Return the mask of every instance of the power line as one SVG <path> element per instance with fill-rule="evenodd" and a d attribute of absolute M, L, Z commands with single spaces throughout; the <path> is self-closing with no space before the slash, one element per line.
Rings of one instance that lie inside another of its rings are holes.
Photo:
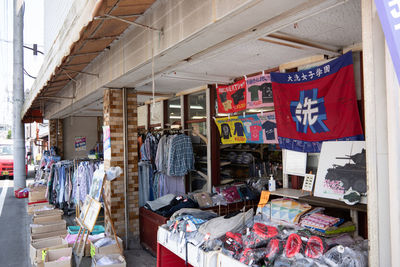
<path fill-rule="evenodd" d="M 33 79 L 35 79 L 37 78 L 33 76 L 28 73 L 25 68 L 23 70 L 25 74 L 29 77 Z"/>

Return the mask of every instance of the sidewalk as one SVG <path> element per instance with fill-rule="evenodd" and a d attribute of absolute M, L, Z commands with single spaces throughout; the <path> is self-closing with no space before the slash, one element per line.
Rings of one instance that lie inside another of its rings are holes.
<path fill-rule="evenodd" d="M 18 199 L 14 197 L 13 190 L 13 180 L 0 180 L 0 227 L 1 231 L 0 238 L 0 243 L 1 247 L 0 252 L 0 267 L 30 267 L 29 247 L 30 241 L 29 226 L 31 222 L 31 217 L 27 213 L 27 199 Z M 141 248 L 139 244 L 134 244 L 134 249 L 128 250 L 124 252 L 127 262 L 127 266 L 148 267 L 156 266 L 156 258 Z M 82 261 L 81 267 L 91 267 L 91 258 L 85 256 Z M 65 218 L 69 223 L 73 222 L 73 216 L 69 216 Z"/>

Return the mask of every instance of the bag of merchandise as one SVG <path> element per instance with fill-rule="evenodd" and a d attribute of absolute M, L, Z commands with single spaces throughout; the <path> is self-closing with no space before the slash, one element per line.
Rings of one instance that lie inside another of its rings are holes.
<path fill-rule="evenodd" d="M 223 253 L 232 257 L 238 259 L 243 249 L 242 234 L 238 233 L 227 232 L 221 239 L 222 243 L 223 241 L 222 247 L 222 251 Z"/>
<path fill-rule="evenodd" d="M 310 258 L 317 259 L 315 258 L 320 258 L 326 251 L 327 246 L 326 245 L 324 241 L 320 237 L 316 236 L 312 236 L 308 239 L 305 250 L 305 255 Z"/>
<path fill-rule="evenodd" d="M 284 242 L 276 238 L 274 238 L 269 241 L 267 246 L 265 250 L 264 261 L 266 265 L 267 265 L 274 262 L 275 259 L 282 253 L 284 246 Z"/>
<path fill-rule="evenodd" d="M 243 241 L 244 247 L 249 248 L 256 248 L 261 247 L 267 245 L 268 241 L 272 238 L 278 235 L 278 231 L 276 227 L 270 226 L 260 223 L 255 223 L 250 233 L 243 237 Z"/>

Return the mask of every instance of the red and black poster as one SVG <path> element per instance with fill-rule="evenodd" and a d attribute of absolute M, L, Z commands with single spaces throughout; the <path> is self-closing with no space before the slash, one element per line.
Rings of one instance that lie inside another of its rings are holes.
<path fill-rule="evenodd" d="M 218 113 L 232 113 L 244 110 L 246 109 L 246 83 L 245 79 L 244 79 L 230 85 L 218 85 L 217 89 L 218 103 Z"/>

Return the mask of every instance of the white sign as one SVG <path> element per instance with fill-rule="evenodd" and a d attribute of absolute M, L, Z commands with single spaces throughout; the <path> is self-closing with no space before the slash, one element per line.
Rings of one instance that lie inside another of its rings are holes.
<path fill-rule="evenodd" d="M 285 153 L 284 160 L 285 158 L 284 167 L 284 173 L 287 174 L 300 176 L 304 176 L 306 172 L 307 154 L 308 153 L 298 152 L 296 151 L 283 149 L 283 153 Z"/>
<path fill-rule="evenodd" d="M 111 141 L 110 130 L 110 126 L 103 126 L 103 151 L 104 155 L 103 156 L 104 160 L 111 160 Z"/>
<path fill-rule="evenodd" d="M 305 191 L 313 192 L 311 191 L 313 191 L 313 187 L 315 178 L 315 175 L 313 174 L 306 174 L 304 178 L 302 190 Z"/>

